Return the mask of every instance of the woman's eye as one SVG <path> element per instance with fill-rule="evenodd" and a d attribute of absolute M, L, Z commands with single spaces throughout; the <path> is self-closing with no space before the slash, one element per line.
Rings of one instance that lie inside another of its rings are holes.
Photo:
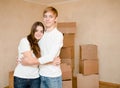
<path fill-rule="evenodd" d="M 43 30 L 39 31 L 42 33 L 43 33 Z"/>

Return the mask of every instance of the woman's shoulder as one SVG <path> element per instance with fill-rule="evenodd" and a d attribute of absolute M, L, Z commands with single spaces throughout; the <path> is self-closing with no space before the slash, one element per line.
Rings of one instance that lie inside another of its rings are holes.
<path fill-rule="evenodd" d="M 22 39 L 21 37 L 21 41 L 27 41 L 27 37 L 23 37 Z"/>
<path fill-rule="evenodd" d="M 28 42 L 28 41 L 27 37 L 22 37 L 24 38 L 21 38 L 20 42 Z"/>

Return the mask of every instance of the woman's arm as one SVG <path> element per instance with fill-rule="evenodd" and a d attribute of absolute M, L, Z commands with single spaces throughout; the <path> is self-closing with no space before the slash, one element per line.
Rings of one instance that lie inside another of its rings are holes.
<path fill-rule="evenodd" d="M 28 51 L 21 53 L 23 54 L 23 58 L 22 56 L 20 63 L 23 65 L 29 66 L 34 65 L 39 65 L 40 64 L 37 58 L 33 57 L 32 55 L 32 51 Z"/>

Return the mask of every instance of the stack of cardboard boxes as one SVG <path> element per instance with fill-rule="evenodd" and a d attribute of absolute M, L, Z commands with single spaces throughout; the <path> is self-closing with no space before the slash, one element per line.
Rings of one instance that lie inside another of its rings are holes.
<path fill-rule="evenodd" d="M 81 73 L 77 75 L 77 88 L 99 88 L 99 77 L 98 72 L 99 74 L 98 70 L 99 71 L 98 57 L 97 52 L 97 46 L 92 44 L 88 44 L 84 45 L 80 45 L 80 53 L 79 68 L 79 73 Z"/>
<path fill-rule="evenodd" d="M 63 46 L 61 50 L 60 56 L 61 58 L 61 63 L 62 61 L 61 65 L 62 73 L 62 78 L 63 88 L 72 88 L 72 79 L 73 75 L 74 63 L 74 43 L 75 35 L 76 27 L 76 23 L 74 22 L 67 22 L 65 23 L 58 23 L 58 27 L 59 31 L 61 31 L 63 34 L 64 38 L 63 42 Z"/>

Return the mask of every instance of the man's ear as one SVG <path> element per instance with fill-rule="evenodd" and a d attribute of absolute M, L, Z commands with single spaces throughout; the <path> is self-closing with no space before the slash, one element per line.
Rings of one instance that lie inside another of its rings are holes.
<path fill-rule="evenodd" d="M 59 18 L 56 17 L 54 22 L 57 23 L 57 19 Z"/>

